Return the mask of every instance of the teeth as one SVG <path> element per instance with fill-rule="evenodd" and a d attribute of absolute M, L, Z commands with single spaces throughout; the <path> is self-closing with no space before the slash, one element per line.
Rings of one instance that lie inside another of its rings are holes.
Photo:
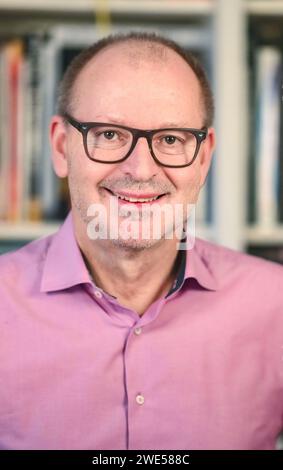
<path fill-rule="evenodd" d="M 116 194 L 117 197 L 124 200 L 131 202 L 150 202 L 155 200 L 160 196 L 157 196 L 153 198 L 135 198 L 127 197 L 120 195 Z"/>

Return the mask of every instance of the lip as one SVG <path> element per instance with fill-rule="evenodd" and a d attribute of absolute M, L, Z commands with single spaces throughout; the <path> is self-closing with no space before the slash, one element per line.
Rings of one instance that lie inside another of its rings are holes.
<path fill-rule="evenodd" d="M 130 198 L 134 198 L 138 199 L 139 198 L 141 199 L 152 198 L 165 195 L 165 193 L 157 194 L 159 193 L 133 193 L 122 191 L 113 192 L 113 191 L 108 188 L 103 188 L 109 191 L 113 194 L 115 195 L 122 196 Z"/>
<path fill-rule="evenodd" d="M 150 198 L 154 198 L 160 196 L 158 199 L 151 201 L 146 202 L 138 201 L 134 202 L 128 201 L 121 199 L 118 197 L 118 200 L 119 204 L 134 204 L 139 206 L 141 205 L 148 204 L 152 204 L 157 202 L 164 198 L 167 194 L 167 193 L 160 194 L 152 193 L 132 193 L 124 191 L 115 192 L 115 193 L 111 190 L 107 188 L 103 188 L 111 195 L 114 196 L 123 196 L 128 198 L 143 199 Z"/>

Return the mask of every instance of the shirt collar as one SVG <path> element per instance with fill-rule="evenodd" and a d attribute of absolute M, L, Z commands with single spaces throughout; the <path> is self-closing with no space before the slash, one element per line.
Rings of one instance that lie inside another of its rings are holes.
<path fill-rule="evenodd" d="M 188 248 L 185 252 L 187 258 L 184 279 L 186 280 L 190 278 L 194 278 L 201 286 L 209 290 L 218 290 L 220 287 L 218 280 L 215 274 L 215 266 L 212 266 L 205 248 L 207 245 L 207 241 L 197 238 L 196 236 L 194 244 L 192 248 Z"/>
<path fill-rule="evenodd" d="M 173 286 L 166 296 L 167 297 L 181 288 L 186 280 L 193 278 L 197 281 L 199 285 L 209 290 L 219 290 L 219 285 L 210 268 L 207 257 L 205 257 L 203 247 L 206 242 L 198 238 L 195 239 L 195 243 L 192 249 L 188 249 L 186 243 L 186 238 L 184 238 L 181 243 L 187 247 L 178 253 L 179 259 L 179 265 L 176 279 Z"/>
<path fill-rule="evenodd" d="M 90 276 L 79 247 L 75 237 L 72 216 L 72 212 L 70 211 L 64 222 L 57 232 L 51 237 L 51 242 L 48 248 L 44 265 L 40 291 L 43 292 L 56 291 L 68 288 L 83 283 L 91 283 Z"/>
<path fill-rule="evenodd" d="M 40 292 L 48 292 L 62 290 L 83 283 L 91 283 L 91 278 L 79 247 L 75 237 L 72 216 L 71 210 L 58 231 L 51 237 L 51 241 L 48 247 L 42 275 Z M 217 290 L 219 287 L 217 280 L 214 276 L 212 267 L 209 264 L 205 255 L 204 245 L 206 241 L 196 238 L 194 245 L 191 249 L 182 250 L 182 254 L 177 277 L 174 289 L 170 291 L 170 294 L 181 286 L 187 279 L 194 278 L 203 287 L 209 290 Z"/>

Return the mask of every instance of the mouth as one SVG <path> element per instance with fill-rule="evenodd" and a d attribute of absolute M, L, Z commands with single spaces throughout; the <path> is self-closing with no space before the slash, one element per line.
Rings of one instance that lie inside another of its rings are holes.
<path fill-rule="evenodd" d="M 142 206 L 152 204 L 165 198 L 168 193 L 157 194 L 151 193 L 146 193 L 141 194 L 125 192 L 114 192 L 107 188 L 104 188 L 109 194 L 117 198 L 119 204 L 133 204 L 137 206 Z"/>

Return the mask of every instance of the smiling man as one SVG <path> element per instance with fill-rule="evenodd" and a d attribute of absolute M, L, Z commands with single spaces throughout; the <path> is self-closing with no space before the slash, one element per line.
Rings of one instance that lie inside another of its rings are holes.
<path fill-rule="evenodd" d="M 70 65 L 61 83 L 57 112 L 50 125 L 53 164 L 57 176 L 68 178 L 72 209 L 59 231 L 0 258 L 1 300 L 0 448 L 8 449 L 273 449 L 283 425 L 283 314 L 283 270 L 281 266 L 198 239 L 189 246 L 188 222 L 194 217 L 192 211 L 208 173 L 215 144 L 215 132 L 213 128 L 213 99 L 204 71 L 198 62 L 173 42 L 153 34 L 133 33 L 104 39 L 82 52 Z"/>
<path fill-rule="evenodd" d="M 119 228 L 124 216 L 118 221 L 110 219 L 110 201 L 116 199 L 120 210 L 122 205 L 133 206 L 140 211 L 154 201 L 159 207 L 182 205 L 185 209 L 187 205 L 196 203 L 199 191 L 205 180 L 209 167 L 214 146 L 214 130 L 210 127 L 206 134 L 202 129 L 206 126 L 207 117 L 200 84 L 196 75 L 181 56 L 170 48 L 156 42 L 130 39 L 103 47 L 79 72 L 67 102 L 63 88 L 59 105 L 59 115 L 52 118 L 51 135 L 55 171 L 59 177 L 68 176 L 72 205 L 74 227 L 77 241 L 84 255 L 96 284 L 119 299 L 120 303 L 141 314 L 173 284 L 175 274 L 174 265 L 176 258 L 176 235 L 171 238 L 165 238 L 165 224 L 164 217 L 160 222 L 163 229 L 160 238 L 142 238 L 141 228 L 138 237 L 125 239 L 119 231 L 117 237 L 96 240 L 95 244 L 88 236 L 87 225 L 91 220 L 87 216 L 89 208 L 93 203 L 100 204 L 106 208 L 108 226 L 117 223 Z M 152 129 L 158 131 L 152 138 L 141 135 L 133 148 L 134 134 L 119 125 L 142 130 Z M 107 123 L 98 127 L 88 127 L 87 133 L 83 133 L 77 122 Z M 202 136 L 178 129 L 195 128 Z M 194 164 L 186 166 L 193 158 L 196 152 Z M 151 215 L 151 230 L 154 222 Z M 146 216 L 140 221 L 145 222 Z"/>

